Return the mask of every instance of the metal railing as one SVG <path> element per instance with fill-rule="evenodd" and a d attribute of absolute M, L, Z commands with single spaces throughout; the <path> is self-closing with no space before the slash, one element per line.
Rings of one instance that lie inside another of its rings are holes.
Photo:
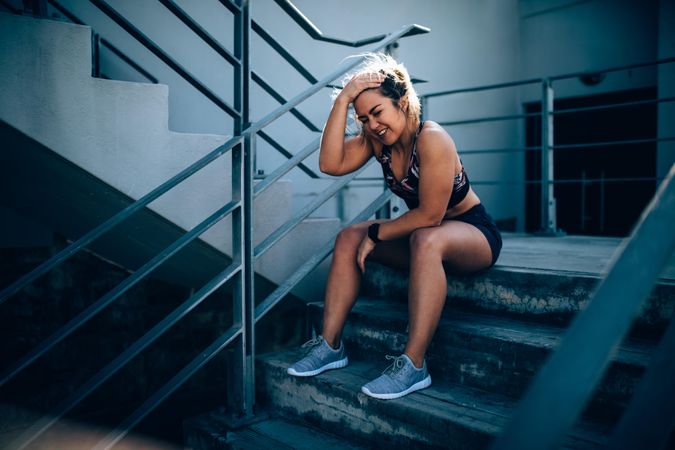
<path fill-rule="evenodd" d="M 560 344 L 539 372 L 518 406 L 512 420 L 493 445 L 493 450 L 519 449 L 526 450 L 558 448 L 587 403 L 606 370 L 614 352 L 628 331 L 655 282 L 675 250 L 675 163 L 629 237 L 625 239 L 615 253 L 607 274 L 595 290 L 587 307 L 577 317 L 565 334 Z M 663 448 L 666 444 L 675 421 L 675 317 L 673 317 L 627 409 L 610 437 L 608 449 Z"/>
<path fill-rule="evenodd" d="M 199 90 L 232 116 L 235 122 L 235 136 L 71 244 L 66 248 L 0 292 L 0 305 L 5 301 L 161 196 L 221 156 L 232 150 L 232 200 L 188 232 L 20 359 L 0 375 L 0 387 L 6 383 L 147 276 L 161 264 L 224 218 L 232 214 L 233 262 L 79 388 L 68 398 L 23 433 L 10 446 L 25 449 L 53 425 L 217 289 L 230 280 L 234 279 L 234 324 L 222 335 L 148 399 L 118 427 L 98 444 L 97 448 L 110 448 L 198 370 L 224 348 L 237 341 L 235 390 L 241 393 L 241 398 L 228 399 L 229 415 L 234 422 L 245 422 L 254 416 L 254 367 L 255 323 L 284 298 L 287 293 L 331 252 L 332 240 L 256 307 L 254 303 L 254 261 L 362 171 L 356 172 L 333 183 L 331 187 L 256 247 L 252 246 L 252 200 L 319 148 L 317 138 L 277 169 L 253 188 L 253 157 L 258 133 L 263 137 L 263 129 L 286 113 L 297 114 L 296 106 L 362 62 L 364 57 L 353 58 L 290 100 L 280 99 L 282 105 L 253 124 L 248 117 L 250 81 L 255 78 L 250 68 L 250 33 L 254 29 L 247 0 L 230 1 L 220 0 L 235 16 L 235 54 L 224 51 L 219 54 L 235 65 L 234 105 L 229 105 L 203 86 Z M 201 86 L 193 76 L 102 0 L 89 0 L 187 80 Z M 417 25 L 409 25 L 396 32 L 378 38 L 381 42 L 374 51 L 380 50 L 402 38 L 429 32 L 427 28 Z M 387 192 L 382 194 L 355 218 L 354 222 L 366 220 L 384 205 L 391 195 Z M 159 0 L 187 24 L 192 23 L 171 0 Z M 208 43 L 208 34 L 196 26 L 188 25 Z M 276 0 L 285 10 L 291 5 L 289 1 Z"/>
<path fill-rule="evenodd" d="M 214 104 L 236 121 L 239 120 L 237 111 L 161 48 L 151 39 L 103 0 L 88 0 L 118 25 Z M 157 0 L 221 57 L 236 69 L 240 66 L 241 61 L 222 45 L 172 0 Z M 325 37 L 289 0 L 275 0 L 275 2 L 309 33 L 311 37 L 315 39 L 353 47 L 367 45 L 383 39 L 385 35 L 379 35 L 356 41 L 348 41 Z M 104 78 L 111 78 L 101 71 L 100 46 L 105 47 L 149 81 L 157 84 L 158 78 L 142 67 L 121 50 L 94 32 L 93 37 L 93 76 Z M 302 76 L 311 84 L 317 83 L 317 79 L 273 37 L 258 23 L 251 19 L 251 29 L 265 42 L 281 56 Z M 251 69 L 251 79 L 281 105 L 288 101 L 260 75 Z M 53 7 L 71 21 L 81 25 L 87 25 L 57 0 L 45 0 Z M 297 109 L 293 108 L 290 113 L 310 131 L 319 132 L 319 127 Z M 284 157 L 289 158 L 292 153 L 265 133 L 260 136 Z M 220 0 L 222 4 L 235 15 L 240 11 L 238 5 L 227 0 Z M 314 179 L 321 177 L 302 163 L 298 168 Z M 254 174 L 256 174 L 256 158 L 254 154 Z"/>
<path fill-rule="evenodd" d="M 646 177 L 589 179 L 585 178 L 569 179 L 554 179 L 553 160 L 554 151 L 561 151 L 602 147 L 675 141 L 675 136 L 647 139 L 638 139 L 554 145 L 554 116 L 597 110 L 623 108 L 631 106 L 675 102 L 675 97 L 660 98 L 602 105 L 589 107 L 555 110 L 553 101 L 555 94 L 553 84 L 557 81 L 646 67 L 652 67 L 675 62 L 675 56 L 654 61 L 607 68 L 591 72 L 577 72 L 553 76 L 527 79 L 510 82 L 434 92 L 420 96 L 423 115 L 428 116 L 429 99 L 469 93 L 480 92 L 535 85 L 540 85 L 541 91 L 540 101 L 541 105 L 541 112 L 470 118 L 459 120 L 439 122 L 441 126 L 455 126 L 536 118 L 541 117 L 540 144 L 535 146 L 506 148 L 472 149 L 459 151 L 461 155 L 472 154 L 517 153 L 537 152 L 541 154 L 540 179 L 523 181 L 513 180 L 472 180 L 472 184 L 479 185 L 524 184 L 540 184 L 540 234 L 554 235 L 559 232 L 556 219 L 556 201 L 553 188 L 557 184 L 580 183 L 603 183 L 621 181 L 661 181 L 659 177 L 650 178 Z"/>

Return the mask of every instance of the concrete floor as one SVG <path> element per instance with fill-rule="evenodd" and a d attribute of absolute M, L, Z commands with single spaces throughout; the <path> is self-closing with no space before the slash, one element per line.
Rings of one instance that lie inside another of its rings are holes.
<path fill-rule="evenodd" d="M 622 238 L 582 236 L 545 237 L 514 233 L 503 233 L 503 249 L 495 266 L 505 268 L 520 268 L 575 272 L 598 275 L 605 271 L 614 253 L 622 242 Z M 661 281 L 675 282 L 675 254 L 660 276 Z"/>

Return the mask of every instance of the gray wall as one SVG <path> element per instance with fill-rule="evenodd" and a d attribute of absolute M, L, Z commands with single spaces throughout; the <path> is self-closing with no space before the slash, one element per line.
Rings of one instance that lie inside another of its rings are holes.
<path fill-rule="evenodd" d="M 432 33 L 402 40 L 396 54 L 415 76 L 429 81 L 417 87 L 421 93 L 480 85 L 640 62 L 673 55 L 672 0 L 488 0 L 364 1 L 295 0 L 296 4 L 325 34 L 351 40 L 391 31 L 411 22 L 431 27 Z M 177 131 L 229 134 L 232 130 L 231 119 L 179 78 L 85 0 L 63 0 L 64 5 L 170 86 L 170 129 Z M 231 103 L 232 69 L 156 1 L 113 0 L 110 4 L 128 17 L 222 97 Z M 463 161 L 480 197 L 496 219 L 517 218 L 518 230 L 523 228 L 524 202 L 524 157 L 520 153 L 489 155 L 464 155 Z M 252 16 L 319 79 L 334 69 L 346 56 L 373 48 L 354 49 L 311 40 L 272 0 L 252 0 Z M 457 95 L 430 100 L 427 117 L 441 122 L 484 116 L 521 113 L 523 103 L 538 99 L 539 87 Z M 659 72 L 653 68 L 611 74 L 598 86 L 586 87 L 576 80 L 555 83 L 557 98 L 658 85 L 662 95 L 672 88 L 670 67 Z M 461 151 L 474 149 L 516 147 L 524 144 L 522 120 L 447 127 Z M 252 67 L 288 99 L 310 85 L 254 34 Z M 215 0 L 182 0 L 177 2 L 228 48 L 233 48 L 232 15 Z M 298 150 L 316 136 L 292 117 L 281 119 L 269 127 L 269 133 L 291 150 Z M 308 176 L 297 170 L 288 175 L 294 182 L 294 210 L 323 190 L 331 180 L 310 182 Z M 382 189 L 371 181 L 357 183 L 344 194 L 347 217 L 355 213 Z M 329 89 L 324 89 L 299 107 L 320 128 L 330 107 Z M 140 81 L 144 80 L 106 50 L 102 50 L 108 77 Z M 251 117 L 256 120 L 275 108 L 278 104 L 254 85 Z M 260 140 L 257 167 L 268 173 L 285 159 Z M 672 103 L 661 106 L 660 136 L 668 135 L 672 114 Z M 659 173 L 673 161 L 673 144 L 659 146 Z M 338 205 L 333 201 L 320 210 L 317 215 L 335 216 Z M 506 185 L 481 185 L 479 181 L 508 180 Z M 377 177 L 380 169 L 373 167 L 364 176 Z M 309 166 L 317 169 L 317 156 L 308 159 Z"/>

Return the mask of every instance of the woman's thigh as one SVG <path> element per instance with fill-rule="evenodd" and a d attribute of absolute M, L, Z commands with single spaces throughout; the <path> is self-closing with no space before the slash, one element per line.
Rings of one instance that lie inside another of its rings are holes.
<path fill-rule="evenodd" d="M 473 225 L 458 221 L 449 220 L 436 227 L 422 228 L 415 231 L 411 238 L 411 244 L 413 251 L 418 250 L 419 256 L 424 259 L 425 254 L 434 255 L 440 254 L 446 271 L 456 273 L 469 273 L 488 268 L 492 261 L 492 252 L 487 239 L 483 233 Z"/>

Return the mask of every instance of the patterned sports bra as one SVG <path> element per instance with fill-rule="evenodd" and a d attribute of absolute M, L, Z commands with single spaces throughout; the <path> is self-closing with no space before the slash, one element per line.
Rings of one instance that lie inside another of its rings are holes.
<path fill-rule="evenodd" d="M 381 152 L 381 156 L 378 160 L 382 166 L 383 175 L 390 190 L 396 195 L 404 200 L 410 210 L 419 207 L 419 163 L 416 151 L 416 143 L 418 134 L 423 128 L 424 122 L 421 122 L 419 127 L 413 139 L 413 147 L 408 167 L 408 171 L 404 178 L 400 181 L 396 180 L 391 165 L 391 148 L 388 146 L 383 146 Z M 461 202 L 466 196 L 470 188 L 469 180 L 462 165 L 460 173 L 455 176 L 453 182 L 453 190 L 448 205 L 448 210 Z"/>

